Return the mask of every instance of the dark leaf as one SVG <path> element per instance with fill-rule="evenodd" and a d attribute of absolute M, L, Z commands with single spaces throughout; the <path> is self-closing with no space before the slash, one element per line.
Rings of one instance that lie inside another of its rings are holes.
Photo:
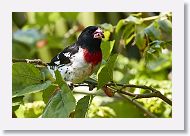
<path fill-rule="evenodd" d="M 42 95 L 44 103 L 46 103 L 46 105 L 52 96 L 53 98 L 54 92 L 57 90 L 55 89 L 59 86 L 51 85 L 43 91 L 43 95 Z"/>
<path fill-rule="evenodd" d="M 169 34 L 173 33 L 172 32 L 172 25 L 171 21 L 167 20 L 169 19 L 165 19 L 163 20 L 159 20 L 158 23 L 161 29 L 165 32 Z"/>
<path fill-rule="evenodd" d="M 27 20 L 26 16 L 24 12 L 12 12 L 12 17 L 13 21 L 19 29 L 20 28 L 21 28 L 26 24 Z"/>
<path fill-rule="evenodd" d="M 12 99 L 12 106 L 16 106 L 22 104 L 23 102 L 23 97 L 25 96 L 21 96 L 13 98 Z"/>
<path fill-rule="evenodd" d="M 70 113 L 74 111 L 76 105 L 75 104 L 75 99 L 72 98 L 74 98 L 72 94 L 68 92 L 66 93 L 62 91 L 64 90 L 57 92 L 57 94 L 53 97 L 50 100 L 45 109 L 42 115 L 43 118 L 68 118 L 70 114 Z"/>
<path fill-rule="evenodd" d="M 21 96 L 27 94 L 41 91 L 47 88 L 51 83 L 51 81 L 49 81 L 43 82 L 43 78 L 41 72 L 40 73 L 39 69 L 35 68 L 35 66 L 31 64 L 21 63 L 16 63 L 12 65 L 12 89 L 13 97 Z"/>
<path fill-rule="evenodd" d="M 88 108 L 89 108 L 92 97 L 91 95 L 86 95 L 88 96 L 85 96 L 78 101 L 77 104 L 75 111 L 74 117 L 77 118 L 85 118 L 86 114 L 87 114 Z"/>
<path fill-rule="evenodd" d="M 43 114 L 42 115 L 43 118 L 65 118 L 69 117 L 70 113 L 72 113 L 74 110 L 76 106 L 76 101 L 70 89 L 66 83 L 67 82 L 63 81 L 61 74 L 60 75 L 59 71 L 55 71 L 56 81 L 58 84 L 61 90 L 51 99 L 50 100 L 46 107 L 46 108 Z"/>
<path fill-rule="evenodd" d="M 156 22 L 153 23 L 146 28 L 145 28 L 144 32 L 149 36 L 152 41 L 156 40 L 160 40 L 161 38 L 161 33 L 159 29 L 158 23 Z"/>

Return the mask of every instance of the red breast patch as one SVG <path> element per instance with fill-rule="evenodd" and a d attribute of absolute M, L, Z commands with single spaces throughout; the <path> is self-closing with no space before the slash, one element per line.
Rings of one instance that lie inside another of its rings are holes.
<path fill-rule="evenodd" d="M 97 51 L 92 53 L 87 50 L 88 49 L 83 49 L 83 52 L 84 58 L 87 63 L 92 63 L 90 64 L 96 65 L 102 61 L 102 52 L 101 51 Z"/>

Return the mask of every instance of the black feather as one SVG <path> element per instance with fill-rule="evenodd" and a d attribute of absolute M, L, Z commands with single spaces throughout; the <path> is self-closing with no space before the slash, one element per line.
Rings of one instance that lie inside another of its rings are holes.
<path fill-rule="evenodd" d="M 97 39 L 93 38 L 93 33 L 99 28 L 96 26 L 90 26 L 86 28 L 85 28 L 80 35 L 76 43 L 76 44 L 81 46 L 83 48 L 87 48 L 89 52 L 100 51 L 101 49 L 100 50 L 101 39 Z"/>
<path fill-rule="evenodd" d="M 60 67 L 66 64 L 72 63 L 71 62 L 70 60 L 73 55 L 78 52 L 79 48 L 80 47 L 84 49 L 88 49 L 89 52 L 101 51 L 100 45 L 101 43 L 101 39 L 97 39 L 93 38 L 93 33 L 99 28 L 96 26 L 90 26 L 86 28 L 85 28 L 80 35 L 76 43 L 66 48 L 60 53 L 53 58 L 50 63 L 47 64 L 50 66 L 56 66 Z M 69 55 L 65 55 L 65 53 L 69 53 Z M 59 61 L 59 64 L 54 63 L 56 62 Z"/>
<path fill-rule="evenodd" d="M 75 44 L 73 44 L 73 45 L 66 48 L 60 53 L 53 58 L 50 63 L 48 63 L 49 66 L 53 66 L 58 65 L 54 62 L 59 61 L 60 61 L 60 64 L 59 65 L 72 63 L 70 61 L 71 56 L 78 52 L 79 48 L 80 47 Z M 66 53 L 69 53 L 71 55 L 67 56 L 63 55 Z"/>

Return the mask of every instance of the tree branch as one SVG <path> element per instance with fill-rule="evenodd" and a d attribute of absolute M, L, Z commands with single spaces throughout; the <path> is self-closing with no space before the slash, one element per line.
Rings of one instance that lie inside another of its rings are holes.
<path fill-rule="evenodd" d="M 32 59 L 34 60 L 27 59 L 17 59 L 13 58 L 12 61 L 14 63 L 19 62 L 23 62 L 33 64 L 45 66 L 47 66 L 47 63 L 46 63 L 39 59 Z"/>
<path fill-rule="evenodd" d="M 115 92 L 133 97 L 132 101 L 133 100 L 143 98 L 148 98 L 157 97 L 161 99 L 168 104 L 172 106 L 172 101 L 165 96 L 159 91 L 151 87 L 143 85 L 139 85 L 127 84 L 111 83 L 107 83 L 106 86 L 115 87 L 117 88 L 111 88 L 115 90 Z M 125 88 L 129 88 L 127 87 L 134 88 L 139 88 L 150 91 L 150 93 L 142 94 L 135 94 L 128 91 L 124 91 Z M 89 81 L 85 81 L 85 83 L 87 83 L 89 85 L 93 84 L 96 88 L 97 87 L 97 83 L 96 83 Z M 118 86 L 122 88 L 117 89 Z"/>
<path fill-rule="evenodd" d="M 149 98 L 156 97 L 161 99 L 168 104 L 172 106 L 172 101 L 162 94 L 161 93 L 161 92 L 149 86 L 141 85 L 125 84 L 115 83 L 111 82 L 104 85 L 107 86 L 108 86 L 115 90 L 115 92 L 119 94 L 123 94 L 128 96 L 133 97 L 132 100 L 143 98 Z M 47 63 L 45 63 L 39 59 L 29 60 L 31 59 L 14 59 L 13 57 L 12 62 L 14 63 L 18 62 L 22 62 L 34 64 L 38 65 L 47 66 Z M 75 87 L 82 86 L 88 86 L 90 89 L 91 90 L 99 85 L 97 83 L 96 81 L 92 81 L 88 80 L 81 84 L 76 84 L 72 85 Z M 135 94 L 125 90 L 123 90 L 127 88 L 140 88 L 146 90 L 147 90 L 151 93 L 141 94 Z M 119 89 L 117 88 L 120 87 Z M 85 83 L 87 84 L 84 84 Z"/>
<path fill-rule="evenodd" d="M 126 85 L 125 83 L 125 85 L 121 84 L 117 84 L 115 85 L 122 86 L 121 89 L 117 90 L 118 93 L 120 93 L 128 95 L 134 97 L 133 100 L 136 99 L 142 98 L 146 98 L 157 97 L 161 99 L 168 104 L 172 106 L 172 101 L 162 94 L 161 93 L 161 92 L 151 87 L 143 85 L 134 85 L 130 84 Z M 146 90 L 151 91 L 151 93 L 141 94 L 134 94 L 130 92 L 125 91 L 121 91 L 125 88 L 127 87 L 138 88 L 140 88 Z"/>

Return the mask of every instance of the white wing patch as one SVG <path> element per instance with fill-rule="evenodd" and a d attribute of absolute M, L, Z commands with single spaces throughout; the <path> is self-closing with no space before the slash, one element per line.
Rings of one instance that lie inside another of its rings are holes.
<path fill-rule="evenodd" d="M 55 61 L 54 63 L 57 65 L 61 64 L 60 63 L 60 61 Z"/>
<path fill-rule="evenodd" d="M 48 68 L 54 79 L 55 77 L 54 71 L 57 70 L 59 70 L 65 81 L 70 81 L 74 83 L 79 83 L 83 81 L 90 76 L 96 67 L 92 66 L 92 64 L 88 64 L 84 59 L 83 54 L 83 49 L 81 48 L 80 47 L 78 51 L 75 55 L 71 56 L 70 55 L 72 54 L 68 53 L 62 53 L 67 57 L 71 57 L 70 59 L 71 63 L 62 65 L 61 67 L 60 63 L 59 65 L 60 61 L 53 62 L 59 66 L 55 66 L 52 70 L 49 65 Z"/>
<path fill-rule="evenodd" d="M 57 59 L 59 59 L 59 53 L 57 56 Z"/>
<path fill-rule="evenodd" d="M 62 53 L 65 55 L 63 56 L 70 57 L 71 53 L 69 52 L 65 53 Z"/>

